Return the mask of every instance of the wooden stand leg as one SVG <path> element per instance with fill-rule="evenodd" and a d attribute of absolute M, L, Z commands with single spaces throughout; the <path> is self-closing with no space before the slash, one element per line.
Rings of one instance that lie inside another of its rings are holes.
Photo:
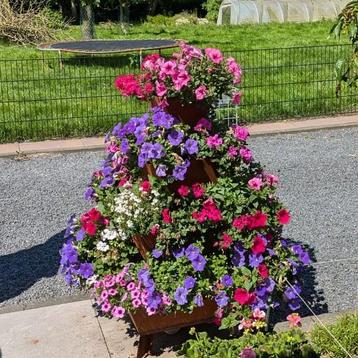
<path fill-rule="evenodd" d="M 146 354 L 150 352 L 152 344 L 153 336 L 154 335 L 141 335 L 139 341 L 139 343 L 137 353 L 137 358 L 141 358 L 145 356 Z"/>

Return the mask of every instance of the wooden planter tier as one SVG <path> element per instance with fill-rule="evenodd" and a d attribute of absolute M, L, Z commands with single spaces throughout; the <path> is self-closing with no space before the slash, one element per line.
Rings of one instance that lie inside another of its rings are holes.
<path fill-rule="evenodd" d="M 167 315 L 161 314 L 157 314 L 150 316 L 148 316 L 144 308 L 140 308 L 133 313 L 130 313 L 130 317 L 136 329 L 140 335 L 139 344 L 137 354 L 137 358 L 141 358 L 150 351 L 152 344 L 153 334 L 172 329 L 176 329 L 204 323 L 209 323 L 213 321 L 215 312 L 217 308 L 215 301 L 206 299 L 203 306 L 195 308 L 190 314 L 179 311 L 177 311 Z"/>

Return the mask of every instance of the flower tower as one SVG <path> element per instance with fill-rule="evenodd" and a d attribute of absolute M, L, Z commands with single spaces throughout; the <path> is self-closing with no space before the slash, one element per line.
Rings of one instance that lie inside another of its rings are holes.
<path fill-rule="evenodd" d="M 107 317 L 122 318 L 128 313 L 141 336 L 137 357 L 142 357 L 150 348 L 152 333 L 212 321 L 223 328 L 233 328 L 238 332 L 247 330 L 256 331 L 267 326 L 267 310 L 285 304 L 294 312 L 300 307 L 297 295 L 300 291 L 298 276 L 303 266 L 309 263 L 309 256 L 300 245 L 288 243 L 282 236 L 282 227 L 290 222 L 290 214 L 276 196 L 277 177 L 267 172 L 255 159 L 247 144 L 248 130 L 238 125 L 228 127 L 215 118 L 214 106 L 223 95 L 230 96 L 234 104 L 239 104 L 241 93 L 239 89 L 241 69 L 233 58 L 225 58 L 218 49 L 200 50 L 183 43 L 179 52 L 168 59 L 153 54 L 144 59 L 141 74 L 120 76 L 114 84 L 122 95 L 136 97 L 151 104 L 148 112 L 117 125 L 106 137 L 106 158 L 100 169 L 94 173 L 84 197 L 94 203 L 94 208 L 76 218 L 71 216 L 65 235 L 66 241 L 61 251 L 61 264 L 67 283 L 89 287 L 92 291 L 98 311 Z"/>

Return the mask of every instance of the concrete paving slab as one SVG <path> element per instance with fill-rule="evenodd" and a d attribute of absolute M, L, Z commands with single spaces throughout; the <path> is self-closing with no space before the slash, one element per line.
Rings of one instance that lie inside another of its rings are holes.
<path fill-rule="evenodd" d="M 334 323 L 345 314 L 353 313 L 355 311 L 351 310 L 346 310 L 348 311 L 344 311 L 333 313 L 327 313 L 318 315 L 319 320 L 326 326 Z M 314 325 L 319 325 L 318 320 L 312 316 L 310 316 L 302 318 L 301 322 L 302 324 L 301 329 L 306 332 L 310 332 L 313 329 Z M 274 328 L 275 332 L 281 332 L 286 331 L 289 329 L 289 325 L 287 321 L 283 322 L 281 322 L 276 324 Z"/>
<path fill-rule="evenodd" d="M 0 156 L 12 156 L 17 154 L 20 150 L 19 143 L 9 143 L 7 144 L 0 144 Z"/>
<path fill-rule="evenodd" d="M 44 307 L 30 310 L 14 312 L 0 315 L 0 345 L 2 358 L 67 358 L 71 357 L 82 358 L 106 358 L 110 357 L 97 320 L 95 316 L 89 300 L 60 305 Z"/>

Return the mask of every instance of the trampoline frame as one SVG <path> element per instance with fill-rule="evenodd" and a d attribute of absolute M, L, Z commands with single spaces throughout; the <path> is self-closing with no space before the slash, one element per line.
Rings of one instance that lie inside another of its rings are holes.
<path fill-rule="evenodd" d="M 102 40 L 95 39 L 91 40 L 67 41 L 54 42 L 41 44 L 36 48 L 41 51 L 50 51 L 65 52 L 81 54 L 102 54 L 123 53 L 134 52 L 138 51 L 141 53 L 148 50 L 156 50 L 179 47 L 179 40 L 159 39 L 159 40 L 168 41 L 173 41 L 173 44 L 169 45 L 162 45 L 147 47 L 136 47 L 120 50 L 121 49 L 116 50 L 96 51 L 69 49 L 64 48 L 62 49 L 50 48 L 48 47 L 54 44 L 61 43 L 83 42 L 106 41 L 128 41 L 126 40 Z M 152 41 L 148 40 L 142 39 L 144 40 L 127 40 L 132 42 L 141 41 Z"/>

